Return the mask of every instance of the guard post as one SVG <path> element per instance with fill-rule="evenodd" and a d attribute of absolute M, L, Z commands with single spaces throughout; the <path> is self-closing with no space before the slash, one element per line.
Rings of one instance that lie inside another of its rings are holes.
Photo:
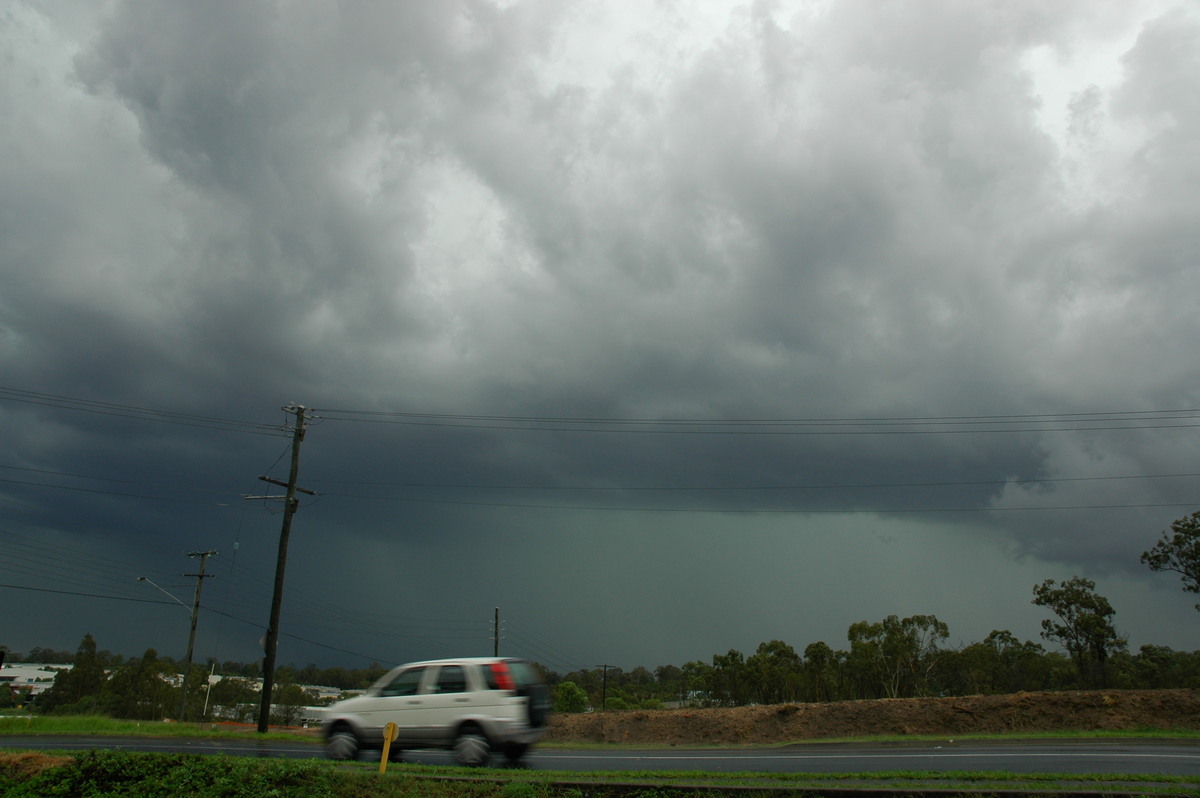
<path fill-rule="evenodd" d="M 382 753 L 379 771 L 380 774 L 385 774 L 389 759 L 391 744 L 398 738 L 398 728 L 397 724 L 393 722 L 388 722 L 384 728 L 383 733 L 383 740 Z"/>

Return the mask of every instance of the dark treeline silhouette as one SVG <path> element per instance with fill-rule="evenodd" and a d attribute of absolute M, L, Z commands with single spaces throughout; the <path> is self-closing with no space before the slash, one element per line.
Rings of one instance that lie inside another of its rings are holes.
<path fill-rule="evenodd" d="M 1145 645 L 1134 655 L 1122 648 L 1106 656 L 1102 684 L 1094 668 L 1058 651 L 1047 651 L 1041 643 L 1017 640 L 1009 631 L 992 631 L 985 640 L 956 648 L 942 647 L 944 636 L 920 630 L 921 624 L 938 624 L 932 615 L 901 619 L 892 616 L 877 624 L 856 624 L 851 627 L 849 649 L 834 649 L 823 642 L 810 643 L 801 653 L 782 640 L 765 641 L 749 656 L 735 650 L 713 656 L 711 662 L 693 661 L 682 666 L 666 665 L 650 671 L 642 666 L 631 670 L 593 668 L 550 677 L 555 684 L 571 683 L 584 691 L 591 709 L 655 708 L 670 705 L 719 706 L 933 696 L 950 696 L 1096 688 L 1125 689 L 1200 688 L 1200 652 L 1179 652 L 1163 646 Z M 578 711 L 579 705 L 559 705 L 559 711 Z"/>

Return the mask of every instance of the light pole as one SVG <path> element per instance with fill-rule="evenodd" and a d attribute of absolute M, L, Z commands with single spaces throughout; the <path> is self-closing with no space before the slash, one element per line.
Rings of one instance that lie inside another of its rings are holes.
<path fill-rule="evenodd" d="M 213 576 L 204 572 L 207 558 L 216 555 L 217 551 L 206 551 L 204 552 L 188 552 L 189 557 L 200 557 L 201 561 L 198 574 L 184 574 L 197 577 L 197 581 L 193 604 L 191 608 L 191 620 L 185 664 L 182 675 L 179 719 L 182 723 L 185 717 L 187 690 L 187 682 L 192 662 L 202 586 L 204 578 Z M 138 577 L 138 581 L 146 582 L 165 594 L 178 604 L 186 609 L 188 605 L 151 580 L 145 577 Z"/>
<path fill-rule="evenodd" d="M 179 716 L 181 722 L 185 721 L 187 689 L 187 684 L 193 659 L 194 645 L 203 580 L 213 575 L 205 574 L 205 567 L 207 558 L 218 554 L 211 550 L 203 552 L 188 552 L 189 557 L 200 557 L 200 565 L 197 574 L 189 574 L 185 576 L 195 576 L 197 581 L 191 615 L 190 632 L 182 683 Z"/>

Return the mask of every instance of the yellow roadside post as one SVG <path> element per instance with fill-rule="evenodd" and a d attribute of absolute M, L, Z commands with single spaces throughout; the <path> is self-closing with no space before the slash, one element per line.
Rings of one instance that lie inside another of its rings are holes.
<path fill-rule="evenodd" d="M 391 743 L 398 738 L 398 727 L 393 721 L 386 724 L 383 733 L 383 745 L 379 773 L 382 774 L 386 772 L 387 765 L 389 758 Z"/>

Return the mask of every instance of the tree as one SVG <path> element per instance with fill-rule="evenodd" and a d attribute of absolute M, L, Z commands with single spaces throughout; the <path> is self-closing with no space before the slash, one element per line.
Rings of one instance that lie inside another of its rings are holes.
<path fill-rule="evenodd" d="M 147 720 L 160 719 L 177 707 L 177 689 L 172 687 L 166 677 L 174 675 L 174 667 L 169 659 L 159 658 L 155 649 L 147 649 L 141 659 L 128 661 L 114 672 L 107 683 L 103 705 L 109 714 L 118 718 Z"/>
<path fill-rule="evenodd" d="M 210 697 L 212 713 L 218 717 L 241 721 L 253 720 L 258 709 L 259 694 L 254 688 L 250 680 L 242 677 L 225 677 L 216 682 L 213 686 Z"/>
<path fill-rule="evenodd" d="M 826 702 L 834 700 L 838 671 L 838 656 L 826 643 L 819 641 L 810 644 L 805 648 L 802 669 L 805 679 L 808 700 Z"/>
<path fill-rule="evenodd" d="M 565 681 L 556 686 L 553 711 L 563 713 L 576 713 L 585 712 L 588 707 L 588 697 L 585 691 L 572 681 Z"/>
<path fill-rule="evenodd" d="M 848 639 L 851 644 L 850 664 L 862 680 L 862 688 L 873 682 L 881 687 L 883 696 L 890 698 L 909 697 L 927 692 L 932 673 L 938 662 L 940 651 L 937 643 L 948 638 L 948 626 L 932 615 L 916 615 L 902 619 L 892 615 L 877 623 L 871 624 L 861 621 L 851 625 L 848 631 Z"/>
<path fill-rule="evenodd" d="M 706 706 L 712 703 L 713 667 L 707 663 L 697 660 L 686 663 L 681 669 L 684 675 L 684 701 Z"/>
<path fill-rule="evenodd" d="M 760 644 L 755 654 L 750 656 L 745 663 L 745 672 L 752 681 L 751 689 L 759 703 L 772 704 L 794 701 L 798 697 L 801 677 L 801 659 L 791 646 L 778 639 Z"/>
<path fill-rule="evenodd" d="M 281 684 L 272 697 L 272 719 L 284 726 L 291 726 L 296 724 L 300 718 L 304 707 L 315 702 L 316 694 L 294 683 Z"/>
<path fill-rule="evenodd" d="M 39 706 L 45 711 L 72 714 L 84 714 L 95 711 L 100 703 L 106 680 L 105 672 L 92 635 L 88 632 L 80 643 L 73 661 L 73 667 L 69 670 L 60 671 L 56 677 L 53 685 L 39 700 Z"/>
<path fill-rule="evenodd" d="M 34 647 L 23 660 L 19 655 L 11 656 L 9 661 L 16 662 L 24 661 L 28 663 L 51 664 L 62 664 L 71 662 L 73 658 L 69 651 L 58 651 L 48 648 L 38 647 Z"/>
<path fill-rule="evenodd" d="M 1111 621 L 1115 612 L 1106 598 L 1096 593 L 1094 581 L 1081 577 L 1073 577 L 1056 586 L 1052 578 L 1033 588 L 1035 605 L 1047 607 L 1057 615 L 1061 622 L 1057 623 L 1050 619 L 1042 620 L 1043 638 L 1060 642 L 1068 652 L 1076 666 L 1082 683 L 1089 686 L 1107 687 L 1107 661 L 1112 652 L 1124 649 L 1126 642 L 1117 632 Z"/>
<path fill-rule="evenodd" d="M 744 654 L 731 648 L 725 655 L 714 655 L 712 663 L 710 697 L 722 706 L 740 706 L 745 703 L 743 692 L 745 661 Z"/>
<path fill-rule="evenodd" d="M 659 695 L 669 700 L 681 702 L 686 700 L 687 694 L 685 675 L 682 669 L 674 665 L 657 666 L 654 673 L 658 686 Z"/>
<path fill-rule="evenodd" d="M 1171 524 L 1171 536 L 1164 531 L 1160 540 L 1155 546 L 1141 555 L 1141 561 L 1154 571 L 1172 571 L 1179 574 L 1186 592 L 1200 593 L 1200 510 L 1175 521 Z M 1200 611 L 1200 602 L 1194 606 Z"/>

